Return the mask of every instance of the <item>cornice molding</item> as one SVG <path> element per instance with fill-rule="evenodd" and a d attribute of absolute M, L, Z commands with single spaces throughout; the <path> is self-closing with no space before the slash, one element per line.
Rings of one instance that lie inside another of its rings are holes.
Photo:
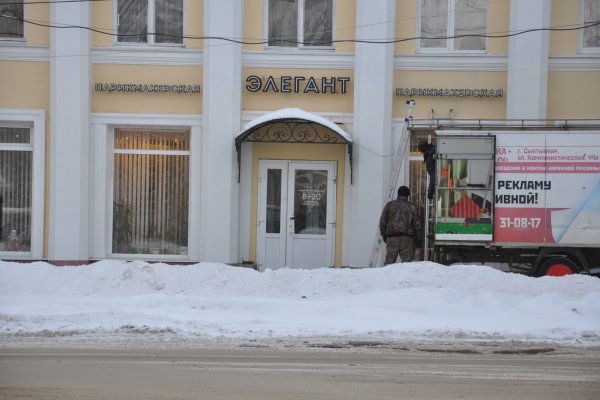
<path fill-rule="evenodd" d="M 423 54 L 421 55 L 396 55 L 394 58 L 394 70 L 435 70 L 446 71 L 450 70 L 463 71 L 508 71 L 508 56 L 470 55 Z M 558 56 L 549 56 L 549 71 L 563 71 L 567 72 L 572 71 L 600 71 L 600 54 L 576 54 L 578 55 Z"/>
<path fill-rule="evenodd" d="M 463 71 L 508 71 L 508 56 L 496 56 L 476 54 L 416 54 L 414 55 L 394 55 L 394 70 L 435 70 L 446 71 L 450 70 Z"/>
<path fill-rule="evenodd" d="M 122 125 L 127 125 L 131 124 L 136 125 L 170 125 L 187 126 L 202 125 L 202 120 L 203 118 L 201 114 L 152 114 L 130 113 L 92 113 L 89 121 L 93 124 Z"/>
<path fill-rule="evenodd" d="M 600 72 L 600 53 L 598 54 L 580 54 L 572 56 L 549 56 L 549 71 L 558 72 Z"/>
<path fill-rule="evenodd" d="M 91 54 L 92 64 L 132 64 L 155 65 L 195 66 L 199 66 L 203 65 L 203 52 L 198 49 L 166 48 L 156 47 L 141 47 L 139 48 L 114 46 L 116 47 L 92 47 Z"/>
<path fill-rule="evenodd" d="M 46 46 L 33 46 L 9 44 L 0 43 L 0 61 L 23 61 L 46 62 L 50 62 L 50 47 Z"/>
<path fill-rule="evenodd" d="M 354 54 L 350 53 L 322 52 L 286 51 L 274 51 L 252 52 L 244 51 L 242 54 L 242 67 L 247 68 L 300 68 L 323 69 L 337 69 L 350 70 L 354 69 Z"/>
<path fill-rule="evenodd" d="M 204 61 L 203 51 L 197 49 L 165 48 L 93 47 L 90 52 L 92 64 L 130 64 L 192 66 L 202 66 Z M 354 70 L 354 53 L 321 52 L 317 53 L 287 52 L 242 52 L 242 66 L 260 68 L 298 68 Z M 508 56 L 472 55 L 423 54 L 416 55 L 394 55 L 394 70 L 405 70 L 508 71 Z M 592 54 L 562 55 L 550 55 L 549 60 L 549 71 L 562 72 L 600 72 L 600 54 Z M 6 44 L 0 43 L 0 61 L 16 61 L 49 62 L 51 57 L 51 50 L 49 46 L 35 46 Z"/>

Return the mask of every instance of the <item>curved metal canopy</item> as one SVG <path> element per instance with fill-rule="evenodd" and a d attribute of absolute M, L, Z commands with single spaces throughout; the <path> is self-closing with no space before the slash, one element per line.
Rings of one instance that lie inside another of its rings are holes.
<path fill-rule="evenodd" d="M 297 143 L 332 144 L 346 144 L 348 148 L 351 183 L 352 181 L 352 138 L 347 132 L 331 121 L 315 114 L 296 108 L 284 108 L 256 118 L 244 126 L 241 132 L 235 139 L 238 162 L 238 170 L 240 169 L 241 155 L 241 146 L 243 142 Z M 323 127 L 327 129 L 318 128 Z"/>

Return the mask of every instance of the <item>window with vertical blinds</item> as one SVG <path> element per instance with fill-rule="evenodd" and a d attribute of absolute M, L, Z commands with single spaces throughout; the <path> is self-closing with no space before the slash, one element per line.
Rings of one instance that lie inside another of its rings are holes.
<path fill-rule="evenodd" d="M 4 126 L 0 124 L 0 251 L 21 252 L 29 252 L 31 248 L 31 225 L 33 148 L 31 142 L 31 127 Z"/>
<path fill-rule="evenodd" d="M 0 24 L 0 38 L 6 39 L 23 38 L 24 36 L 24 28 L 23 19 L 24 15 L 23 8 L 23 0 L 0 0 Z"/>
<path fill-rule="evenodd" d="M 112 230 L 112 252 L 118 254 L 153 254 L 188 255 L 189 172 L 190 152 L 190 135 L 189 130 L 164 131 L 115 128 L 113 153 L 114 161 Z"/>
<path fill-rule="evenodd" d="M 117 7 L 117 14 L 116 18 L 118 30 L 117 42 L 122 43 L 174 44 L 183 44 L 183 0 L 118 0 Z"/>

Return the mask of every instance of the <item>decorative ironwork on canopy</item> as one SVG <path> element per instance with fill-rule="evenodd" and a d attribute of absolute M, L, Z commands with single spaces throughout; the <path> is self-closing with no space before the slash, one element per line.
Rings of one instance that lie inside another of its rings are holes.
<path fill-rule="evenodd" d="M 350 142 L 328 128 L 324 129 L 320 129 L 322 126 L 303 120 L 286 119 L 288 120 L 270 121 L 253 128 L 236 138 L 236 146 L 244 141 L 253 142 L 297 143 L 343 144 Z"/>
<path fill-rule="evenodd" d="M 267 120 L 249 128 L 236 137 L 235 141 L 238 163 L 238 181 L 239 181 L 241 169 L 241 147 L 243 142 L 291 143 L 328 144 L 343 144 L 347 145 L 350 167 L 350 179 L 352 184 L 352 141 L 328 126 L 315 121 L 294 117 Z"/>

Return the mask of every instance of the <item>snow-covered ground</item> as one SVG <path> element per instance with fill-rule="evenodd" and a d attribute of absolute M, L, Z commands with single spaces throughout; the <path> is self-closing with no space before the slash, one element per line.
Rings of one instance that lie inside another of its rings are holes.
<path fill-rule="evenodd" d="M 13 263 L 0 261 L 0 340 L 11 341 L 35 337 L 51 337 L 55 342 L 85 338 L 97 340 L 117 340 L 129 337 L 166 340 L 261 340 L 295 338 L 334 337 L 348 340 L 467 341 L 488 340 L 504 342 L 550 342 L 559 345 L 600 346 L 600 279 L 581 275 L 535 278 L 503 272 L 488 267 L 467 265 L 450 267 L 428 262 L 407 263 L 372 269 L 268 270 L 264 272 L 212 263 L 178 266 L 142 262 L 102 261 L 88 266 L 70 267 L 55 267 L 45 263 Z"/>

